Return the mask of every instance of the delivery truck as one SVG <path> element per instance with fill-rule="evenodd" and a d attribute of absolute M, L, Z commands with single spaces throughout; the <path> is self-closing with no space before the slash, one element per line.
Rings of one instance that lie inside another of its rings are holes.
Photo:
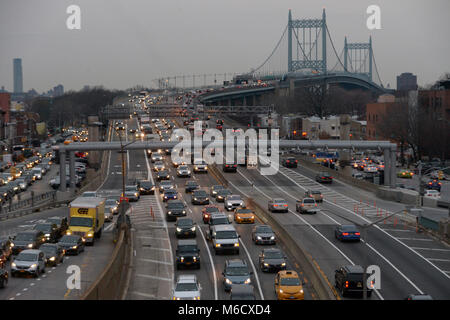
<path fill-rule="evenodd" d="M 85 243 L 89 245 L 94 245 L 95 238 L 100 238 L 103 230 L 105 214 L 104 215 L 106 198 L 94 197 L 78 197 L 69 204 L 69 227 L 66 234 L 80 235 Z"/>

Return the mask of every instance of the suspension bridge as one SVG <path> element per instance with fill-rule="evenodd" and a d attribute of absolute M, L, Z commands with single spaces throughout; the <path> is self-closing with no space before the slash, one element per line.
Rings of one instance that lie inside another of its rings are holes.
<path fill-rule="evenodd" d="M 371 36 L 367 42 L 350 42 L 348 38 L 344 38 L 342 50 L 338 53 L 329 28 L 326 21 L 326 13 L 324 8 L 320 19 L 293 19 L 291 10 L 289 10 L 288 21 L 277 43 L 267 58 L 260 64 L 248 72 L 233 74 L 229 73 L 223 74 L 223 80 L 235 77 L 250 79 L 256 84 L 259 80 L 269 85 L 265 88 L 250 86 L 229 87 L 220 92 L 216 91 L 202 95 L 201 101 L 205 103 L 225 101 L 225 99 L 244 99 L 243 103 L 252 105 L 252 101 L 246 101 L 245 97 L 263 94 L 269 91 L 273 91 L 275 87 L 289 87 L 317 83 L 338 84 L 367 89 L 381 94 L 386 91 L 383 85 L 376 63 Z M 196 87 L 195 81 L 197 77 L 197 84 L 207 86 L 221 87 L 220 77 L 222 74 L 193 75 L 193 87 Z M 189 76 L 175 76 L 166 78 L 156 79 L 161 87 L 161 83 L 167 88 L 175 87 L 182 82 L 185 89 L 185 81 Z"/>

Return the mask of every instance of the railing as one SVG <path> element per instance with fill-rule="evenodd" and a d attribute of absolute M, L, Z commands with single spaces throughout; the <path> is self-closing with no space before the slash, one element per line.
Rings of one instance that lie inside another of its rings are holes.
<path fill-rule="evenodd" d="M 56 201 L 56 191 L 48 191 L 34 195 L 33 192 L 30 197 L 25 199 L 14 202 L 10 198 L 10 201 L 0 206 L 0 220 L 7 219 L 14 217 L 18 215 L 22 215 L 27 214 L 33 212 L 33 209 L 37 209 L 48 204 Z"/>

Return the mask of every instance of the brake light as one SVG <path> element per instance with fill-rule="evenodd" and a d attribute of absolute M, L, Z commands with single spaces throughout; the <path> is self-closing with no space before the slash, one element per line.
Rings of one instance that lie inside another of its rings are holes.
<path fill-rule="evenodd" d="M 283 205 L 286 207 L 289 205 L 285 204 Z"/>
<path fill-rule="evenodd" d="M 317 204 L 315 204 L 315 207 L 317 207 Z"/>
<path fill-rule="evenodd" d="M 348 288 L 349 287 L 349 283 L 347 280 L 345 283 L 345 287 Z"/>
<path fill-rule="evenodd" d="M 358 232 L 354 233 L 354 234 L 359 236 L 360 234 L 361 233 Z"/>
<path fill-rule="evenodd" d="M 304 205 L 302 202 L 301 206 L 303 207 Z"/>
<path fill-rule="evenodd" d="M 341 234 L 344 236 L 348 236 L 350 234 L 346 232 Z"/>
<path fill-rule="evenodd" d="M 288 163 L 291 161 L 287 160 L 285 161 Z"/>
<path fill-rule="evenodd" d="M 296 164 L 298 161 L 299 160 L 295 160 Z"/>

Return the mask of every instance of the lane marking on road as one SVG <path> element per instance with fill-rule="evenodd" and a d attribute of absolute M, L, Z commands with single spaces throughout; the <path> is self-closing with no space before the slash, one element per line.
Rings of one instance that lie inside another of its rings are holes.
<path fill-rule="evenodd" d="M 438 267 L 418 252 L 413 249 L 387 232 L 377 225 L 372 226 L 376 228 L 392 239 L 396 241 L 400 244 L 407 248 L 432 266 L 442 274 L 446 277 L 450 279 L 450 276 L 445 273 Z M 330 201 L 326 200 L 323 201 L 328 202 L 328 203 L 342 209 L 361 219 L 367 223 L 368 224 L 372 223 L 371 222 L 371 221 L 363 217 L 359 216 L 354 212 L 352 210 L 348 209 Z M 298 186 L 303 189 L 305 188 L 301 186 L 301 185 L 280 170 L 279 172 L 293 182 Z M 285 169 L 290 171 L 295 173 L 295 172 L 289 169 Z"/>
<path fill-rule="evenodd" d="M 302 221 L 307 225 L 316 233 L 321 237 L 336 250 L 348 261 L 353 265 L 355 265 L 355 264 L 350 258 L 323 235 L 313 226 L 307 221 L 301 217 L 295 212 L 293 212 L 290 208 L 289 211 L 290 212 L 296 217 Z M 263 192 L 259 187 L 255 186 L 253 187 L 258 190 L 269 199 L 272 199 L 268 195 Z M 383 296 L 377 291 L 379 290 L 374 290 L 378 297 L 382 300 L 384 300 Z M 252 184 L 250 180 L 238 170 L 238 174 L 239 173 L 251 184 Z M 270 179 L 268 180 L 270 181 L 275 185 Z"/>
<path fill-rule="evenodd" d="M 254 276 L 257 282 L 258 290 L 260 294 L 261 300 L 265 300 L 264 297 L 259 279 L 258 273 L 253 262 L 253 261 L 247 248 L 241 238 L 239 241 L 242 245 L 244 249 L 252 267 L 254 274 Z"/>
<path fill-rule="evenodd" d="M 432 239 L 418 238 L 406 238 L 398 237 L 394 237 L 395 239 L 400 240 L 415 241 L 425 241 L 430 242 L 434 241 Z"/>
<path fill-rule="evenodd" d="M 450 262 L 450 259 L 442 259 L 432 258 L 428 258 L 429 260 L 441 262 Z"/>
<path fill-rule="evenodd" d="M 411 247 L 412 249 L 419 250 L 426 250 L 435 251 L 450 252 L 450 249 L 444 249 L 436 248 L 432 248 L 416 247 Z"/>
<path fill-rule="evenodd" d="M 172 264 L 164 261 L 155 260 L 151 259 L 146 259 L 142 258 L 138 260 L 146 262 L 154 263 L 159 264 L 170 265 Z"/>
<path fill-rule="evenodd" d="M 136 274 L 136 276 L 146 278 L 153 279 L 157 280 L 168 281 L 172 283 L 173 283 L 173 280 L 170 278 L 159 277 L 150 275 L 142 274 Z"/>
<path fill-rule="evenodd" d="M 140 292 L 134 291 L 133 291 L 128 294 L 132 294 L 136 295 L 141 296 L 152 299 L 157 299 L 157 298 L 161 299 L 161 298 L 154 295 Z"/>
<path fill-rule="evenodd" d="M 139 239 L 143 239 L 158 240 L 162 240 L 169 241 L 170 243 L 170 238 L 153 237 L 146 236 L 140 236 L 136 237 Z"/>

